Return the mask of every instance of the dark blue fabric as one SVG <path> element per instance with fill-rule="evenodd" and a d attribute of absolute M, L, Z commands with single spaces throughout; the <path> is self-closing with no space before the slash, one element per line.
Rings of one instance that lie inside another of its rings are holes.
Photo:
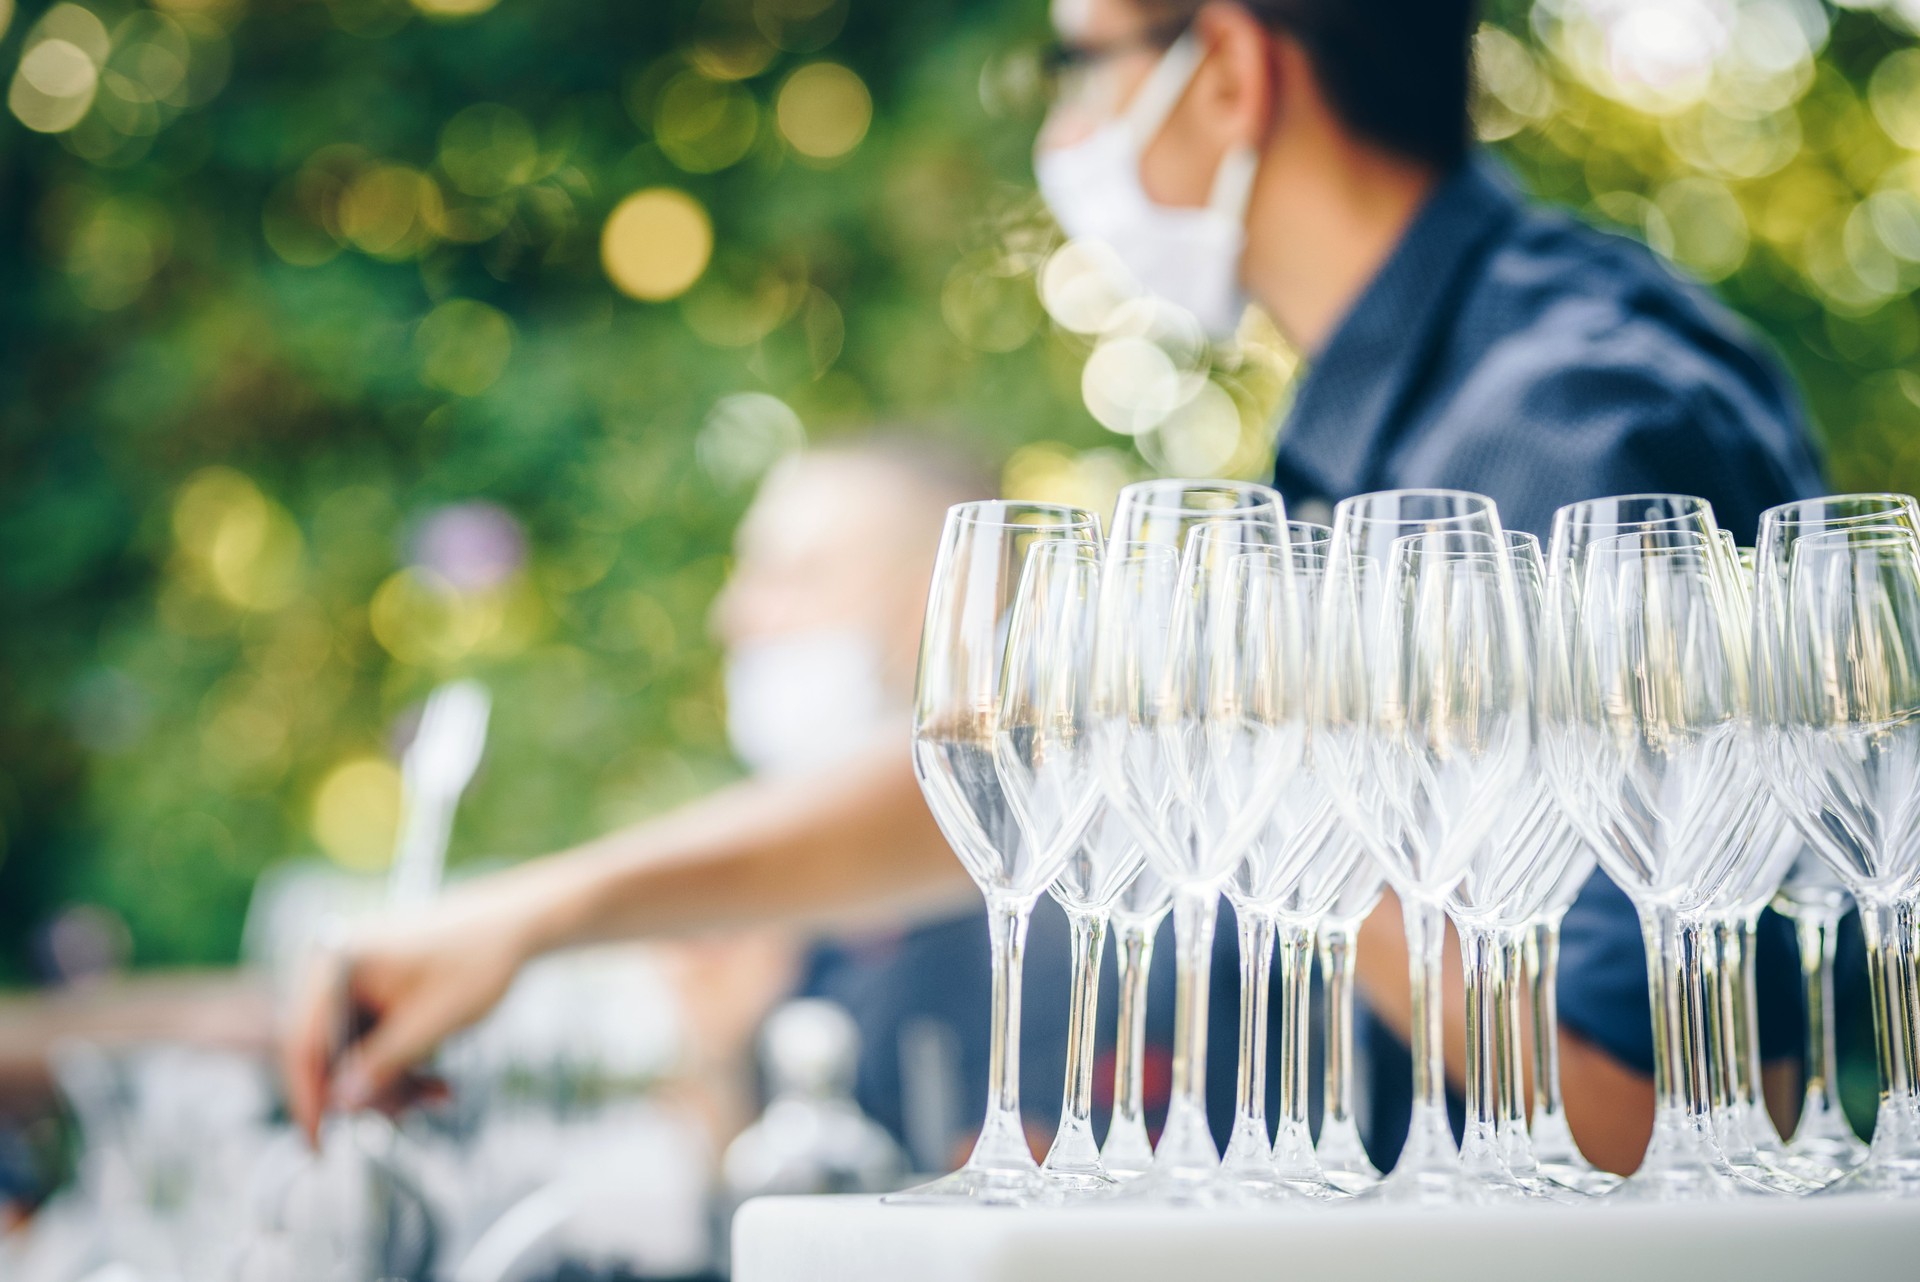
<path fill-rule="evenodd" d="M 1325 514 L 1338 499 L 1373 490 L 1433 486 L 1468 489 L 1492 496 L 1508 526 L 1547 537 L 1555 508 L 1583 499 L 1620 493 L 1679 492 L 1708 497 L 1725 529 L 1749 544 L 1765 507 L 1823 491 L 1820 469 L 1797 393 L 1770 350 L 1730 312 L 1639 244 L 1527 205 L 1493 162 L 1481 156 L 1444 182 L 1313 363 L 1282 429 L 1274 475 L 1294 514 Z M 1565 919 L 1559 1004 L 1566 1026 L 1642 1072 L 1651 1073 L 1652 1051 L 1644 956 L 1634 912 L 1622 892 L 1599 872 Z M 1762 1055 L 1776 1058 L 1798 1054 L 1800 1009 L 1791 931 L 1769 912 L 1758 953 Z M 1367 1033 L 1372 1054 L 1375 1156 L 1389 1161 L 1404 1139 L 1410 1082 L 1406 1052 L 1376 1024 Z"/>

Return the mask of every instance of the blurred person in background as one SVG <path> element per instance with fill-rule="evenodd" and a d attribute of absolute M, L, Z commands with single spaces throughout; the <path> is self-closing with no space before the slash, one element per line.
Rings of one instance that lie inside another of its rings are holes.
<path fill-rule="evenodd" d="M 493 1004 L 519 962 L 545 949 L 527 934 L 533 922 L 504 923 L 542 900 L 554 944 L 627 933 L 619 915 L 596 927 L 572 916 L 593 906 L 570 895 L 617 868 L 691 887 L 713 909 L 732 902 L 726 880 L 739 878 L 740 902 L 725 911 L 671 911 L 646 933 L 684 936 L 667 953 L 679 980 L 690 1043 L 685 1085 L 705 1083 L 696 1107 L 725 1138 L 749 1118 L 752 1034 L 773 1004 L 789 993 L 828 998 L 849 1009 L 861 1032 L 855 1099 L 921 1162 L 939 1166 L 970 1139 L 959 1131 L 986 1110 L 988 993 L 965 978 L 986 968 L 989 936 L 965 878 L 915 876 L 927 853 L 916 787 L 887 767 L 904 760 L 923 604 L 946 508 L 994 493 L 992 481 L 961 452 L 899 429 L 790 455 L 767 476 L 736 535 L 734 565 L 710 617 L 726 655 L 727 738 L 754 778 L 720 794 L 577 851 L 454 888 L 412 957 L 382 976 L 383 942 L 366 943 L 354 979 L 354 1001 L 382 1016 L 418 993 L 431 1003 L 406 1019 L 384 1018 L 357 1060 L 371 1095 L 386 1090 L 398 1068 Z M 1049 901 L 1037 915 L 1027 948 L 1031 988 L 1023 1056 L 1034 1133 L 1049 1136 L 1061 1096 L 1067 1005 L 1066 919 Z M 475 986 L 426 994 L 410 984 L 466 950 L 479 937 L 495 938 L 503 951 L 473 974 Z M 876 895 L 875 911 L 847 913 L 840 889 L 897 857 L 908 871 L 880 882 L 931 882 L 926 893 Z M 849 844 L 834 848 L 835 829 L 807 831 L 821 807 Z M 310 1122 L 317 1095 L 295 1094 L 297 1112 Z M 931 1055 L 948 1061 L 921 1075 L 904 1068 Z M 409 924 L 379 938 L 396 942 L 416 933 Z M 815 925 L 816 943 L 791 928 Z"/>
<path fill-rule="evenodd" d="M 1041 191 L 1069 236 L 1105 242 L 1136 281 L 1226 339 L 1250 301 L 1264 308 L 1309 364 L 1281 433 L 1273 477 L 1297 516 L 1325 519 L 1332 502 L 1370 489 L 1448 485 L 1491 495 L 1512 527 L 1544 535 L 1557 506 L 1597 495 L 1651 491 L 1699 493 L 1745 543 L 1762 509 L 1823 487 L 1800 399 L 1769 350 L 1699 287 L 1678 278 L 1643 247 L 1525 205 L 1504 174 L 1469 145 L 1471 0 L 1057 0 L 1061 78 L 1036 159 Z M 578 941 L 773 920 L 819 923 L 951 902 L 967 884 L 915 788 L 903 735 L 812 776 L 759 778 L 659 821 L 461 889 L 425 919 L 366 940 L 298 1012 L 285 1051 L 294 1109 L 310 1128 L 328 1103 L 351 1108 L 392 1099 L 407 1065 L 488 1007 L 526 957 Z M 1651 1038 L 1640 936 L 1630 904 L 1598 874 L 1565 923 L 1562 1063 L 1571 1125 L 1590 1158 L 1619 1172 L 1636 1165 L 1652 1125 Z M 1798 995 L 1786 935 L 1774 921 L 1763 934 L 1761 1038 L 1771 1099 L 1791 1095 Z M 1360 954 L 1364 995 L 1391 1044 L 1404 1045 L 1410 1019 L 1405 945 L 1390 901 L 1370 922 Z M 1374 1056 L 1374 1156 L 1390 1163 L 1404 1135 L 1408 1088 L 1404 1051 Z M 370 1027 L 338 1062 L 323 1016 L 342 977 Z M 1463 1067 L 1464 1007 L 1456 975 L 1446 1015 L 1449 1072 Z"/>

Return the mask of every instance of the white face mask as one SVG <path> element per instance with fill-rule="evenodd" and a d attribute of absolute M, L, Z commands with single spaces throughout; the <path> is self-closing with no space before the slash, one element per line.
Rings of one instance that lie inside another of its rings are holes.
<path fill-rule="evenodd" d="M 1236 146 L 1223 159 L 1205 208 L 1168 207 L 1152 201 L 1142 186 L 1140 167 L 1143 153 L 1177 105 L 1200 67 L 1204 51 L 1189 33 L 1168 48 L 1125 112 L 1076 143 L 1039 152 L 1035 162 L 1040 192 L 1063 229 L 1073 238 L 1105 242 L 1146 290 L 1191 312 L 1211 336 L 1228 337 L 1236 330 L 1247 301 L 1238 279 L 1246 234 L 1245 221 L 1258 159 L 1251 146 Z"/>
<path fill-rule="evenodd" d="M 884 728 L 890 712 L 880 674 L 880 651 L 872 639 L 859 632 L 821 630 L 748 641 L 729 648 L 725 670 L 728 738 L 736 755 L 756 773 L 792 772 L 833 763 L 871 744 Z M 898 712 L 904 739 L 906 714 Z"/>

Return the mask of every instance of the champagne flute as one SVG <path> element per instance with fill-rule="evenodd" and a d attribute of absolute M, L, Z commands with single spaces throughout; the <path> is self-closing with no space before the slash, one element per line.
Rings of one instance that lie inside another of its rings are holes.
<path fill-rule="evenodd" d="M 1683 931 L 1683 913 L 1752 841 L 1762 808 L 1751 743 L 1743 615 L 1714 529 L 1652 523 L 1601 537 L 1586 529 L 1575 637 L 1561 643 L 1557 662 L 1569 678 L 1559 686 L 1548 719 L 1556 784 L 1576 814 L 1584 814 L 1599 860 L 1636 906 L 1646 947 L 1655 1038 L 1655 1124 L 1652 1142 L 1638 1172 L 1615 1195 L 1661 1201 L 1727 1196 L 1747 1188 L 1714 1146 L 1708 1124 L 1696 933 Z M 1556 524 L 1556 553 L 1573 534 Z"/>
<path fill-rule="evenodd" d="M 1903 518 L 1898 524 L 1837 524 L 1790 540 L 1786 591 L 1772 598 L 1781 617 L 1762 617 L 1755 631 L 1772 650 L 1769 710 L 1775 720 L 1770 759 L 1781 799 L 1805 836 L 1847 884 L 1861 910 L 1874 990 L 1881 1099 L 1868 1159 L 1828 1187 L 1831 1192 L 1920 1197 L 1920 1099 L 1916 1098 L 1917 1043 L 1916 908 L 1920 906 L 1920 842 L 1915 839 L 1912 799 L 1920 789 L 1920 542 Z M 1779 560 L 1768 555 L 1784 531 L 1763 517 L 1760 564 L 1763 574 Z"/>
<path fill-rule="evenodd" d="M 1046 1197 L 1048 1186 L 1027 1144 L 1019 1104 L 1018 1048 L 1023 947 L 1031 908 L 1079 844 L 1097 801 L 1085 735 L 1099 556 L 1097 517 L 1079 509 L 1054 505 L 994 501 L 962 504 L 949 510 L 930 591 L 917 683 L 913 739 L 914 768 L 934 818 L 986 899 L 991 929 L 993 1015 L 988 1112 L 973 1153 L 959 1172 L 888 1199 L 897 1202 L 1024 1204 Z"/>
<path fill-rule="evenodd" d="M 1222 884 L 1272 810 L 1274 791 L 1305 751 L 1298 632 L 1290 590 L 1275 603 L 1255 595 L 1259 582 L 1248 577 L 1248 554 L 1272 549 L 1285 532 L 1277 523 L 1241 519 L 1220 521 L 1214 538 L 1188 540 L 1164 663 L 1153 663 L 1160 631 L 1131 625 L 1104 609 L 1099 671 L 1098 756 L 1109 801 L 1143 845 L 1149 866 L 1173 887 L 1178 956 L 1173 1098 L 1152 1169 L 1134 1192 L 1139 1197 L 1177 1202 L 1213 1202 L 1221 1195 L 1212 1185 L 1220 1158 L 1208 1126 L 1205 1099 L 1206 1027 L 1213 926 Z M 1254 626 L 1259 607 L 1279 619 L 1266 633 Z"/>
<path fill-rule="evenodd" d="M 1491 500 L 1457 490 L 1406 490 L 1358 496 L 1338 504 L 1316 645 L 1314 754 L 1347 821 L 1360 835 L 1400 897 L 1408 943 L 1413 1015 L 1414 1096 L 1407 1143 L 1393 1172 L 1368 1195 L 1421 1202 L 1450 1202 L 1475 1195 L 1473 1184 L 1463 1179 L 1445 1108 L 1441 1016 L 1444 903 L 1523 771 L 1530 748 L 1528 664 L 1513 574 L 1501 550 L 1505 538 Z"/>
<path fill-rule="evenodd" d="M 1321 783 L 1314 779 L 1310 757 L 1283 782 L 1266 823 L 1228 879 L 1226 893 L 1235 910 L 1240 940 L 1240 1030 L 1235 1119 L 1222 1165 L 1224 1177 L 1255 1196 L 1283 1198 L 1299 1193 L 1325 1198 L 1345 1195 L 1322 1174 L 1314 1153 L 1307 1114 L 1307 1003 L 1315 925 L 1332 905 L 1362 851 L 1346 835 Z M 1313 616 L 1332 531 L 1323 526 L 1289 521 L 1287 549 L 1245 558 L 1249 578 L 1270 598 L 1292 584 L 1305 654 L 1310 656 Z M 1282 997 L 1280 1055 L 1282 1113 L 1277 1136 L 1269 1134 L 1265 1113 L 1270 971 L 1276 938 L 1280 944 Z M 1216 535 L 1203 526 L 1192 536 L 1199 541 Z M 1270 614 L 1266 627 L 1279 624 Z"/>
<path fill-rule="evenodd" d="M 1114 912 L 1119 975 L 1119 1036 L 1116 1056 L 1114 1113 L 1101 1155 L 1110 1175 L 1123 1181 L 1144 1173 L 1153 1160 L 1145 1123 L 1142 1095 L 1146 1001 L 1155 934 L 1172 906 L 1172 888 L 1151 866 L 1144 868 L 1122 894 Z M 1165 547 L 1175 568 L 1193 526 L 1211 519 L 1249 520 L 1266 527 L 1277 544 L 1285 524 L 1280 496 L 1269 486 L 1236 480 L 1172 478 L 1133 483 L 1120 490 L 1113 518 L 1110 553 L 1124 543 Z M 1172 801 L 1163 781 L 1141 778 L 1145 793 L 1155 800 L 1146 808 L 1156 814 Z M 1134 673 L 1135 690 L 1146 689 Z"/>

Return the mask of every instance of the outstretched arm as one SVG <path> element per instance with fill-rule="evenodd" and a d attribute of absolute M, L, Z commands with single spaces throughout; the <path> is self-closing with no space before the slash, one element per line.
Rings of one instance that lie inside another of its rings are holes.
<path fill-rule="evenodd" d="M 329 1102 L 354 1109 L 392 1098 L 407 1071 L 448 1035 L 476 1021 L 500 999 L 521 964 L 549 950 L 617 938 L 679 934 L 768 921 L 826 924 L 954 900 L 966 894 L 968 882 L 927 811 L 902 747 L 891 744 L 819 773 L 736 784 L 653 821 L 455 888 L 431 908 L 410 918 L 380 923 L 343 957 L 317 964 L 293 1012 L 281 1054 L 295 1119 L 313 1136 Z"/>

